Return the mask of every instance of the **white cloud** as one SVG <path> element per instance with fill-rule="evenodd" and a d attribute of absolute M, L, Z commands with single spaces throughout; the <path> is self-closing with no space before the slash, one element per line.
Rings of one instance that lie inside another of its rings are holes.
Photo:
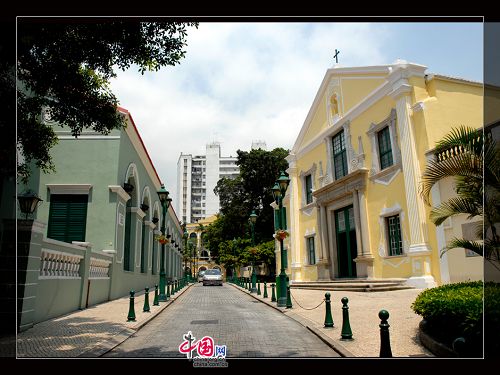
<path fill-rule="evenodd" d="M 249 150 L 252 140 L 261 139 L 267 142 L 268 150 L 279 146 L 288 149 L 292 147 L 327 69 L 333 65 L 333 56 L 335 48 L 341 51 L 339 55 L 342 65 L 373 65 L 384 63 L 383 46 L 388 36 L 381 25 L 338 23 L 201 23 L 198 29 L 189 29 L 186 58 L 176 67 L 163 67 L 160 71 L 142 75 L 135 70 L 120 72 L 111 85 L 122 106 L 131 112 L 157 171 L 175 201 L 177 161 L 181 152 L 203 155 L 206 143 L 216 139 L 220 141 L 223 156 L 235 155 L 237 149 Z"/>

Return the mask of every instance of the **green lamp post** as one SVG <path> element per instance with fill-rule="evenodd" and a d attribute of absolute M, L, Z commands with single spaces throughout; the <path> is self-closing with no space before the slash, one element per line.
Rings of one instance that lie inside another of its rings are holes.
<path fill-rule="evenodd" d="M 187 270 L 186 272 L 188 261 L 192 259 L 188 258 L 189 251 L 187 243 L 188 237 L 188 232 L 186 228 L 185 227 L 184 234 L 184 252 L 183 250 L 185 262 L 184 268 L 186 273 L 186 280 L 188 283 L 191 282 L 191 267 L 188 272 Z"/>
<path fill-rule="evenodd" d="M 253 254 L 252 261 L 251 287 L 251 293 L 257 293 L 256 282 L 257 276 L 255 270 L 254 262 L 255 254 Z M 255 247 L 255 231 L 254 229 L 256 221 L 258 216 L 255 213 L 253 210 L 249 218 L 249 219 L 251 226 L 252 246 Z"/>
<path fill-rule="evenodd" d="M 169 192 L 165 188 L 163 183 L 160 189 L 157 193 L 159 197 L 162 207 L 162 222 L 161 231 L 163 235 L 165 235 L 166 229 L 166 214 L 172 200 L 169 196 Z M 165 293 L 166 278 L 165 269 L 165 243 L 162 242 L 161 253 L 160 281 L 159 283 L 160 287 L 160 293 L 158 299 L 159 301 L 163 302 L 167 301 L 167 297 Z"/>
<path fill-rule="evenodd" d="M 275 201 L 279 208 L 278 217 L 278 225 L 279 229 L 284 230 L 285 228 L 285 218 L 283 214 L 283 200 L 290 181 L 283 171 L 282 171 L 276 183 L 272 189 Z M 280 252 L 281 264 L 279 277 L 280 285 L 279 296 L 277 302 L 277 307 L 286 307 L 287 301 L 287 287 L 286 276 L 285 267 L 286 269 L 285 260 L 285 256 L 283 242 L 283 238 L 280 238 Z"/>

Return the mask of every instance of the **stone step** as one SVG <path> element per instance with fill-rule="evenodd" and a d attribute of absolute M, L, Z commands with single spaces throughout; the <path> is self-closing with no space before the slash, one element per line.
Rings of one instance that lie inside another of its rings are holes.
<path fill-rule="evenodd" d="M 406 279 L 380 279 L 376 280 L 356 279 L 341 280 L 322 281 L 302 282 L 294 282 L 289 286 L 293 289 L 308 289 L 312 290 L 339 291 L 355 291 L 364 292 L 387 291 L 410 289 L 414 289 L 412 286 L 405 285 Z"/>
<path fill-rule="evenodd" d="M 340 283 L 338 284 L 347 283 L 368 283 L 372 284 L 393 282 L 398 283 L 403 283 L 407 281 L 406 279 L 402 278 L 396 278 L 374 279 L 368 279 L 356 278 L 354 279 L 343 279 L 329 280 L 307 281 L 294 281 L 292 285 L 297 285 L 302 284 L 306 285 L 313 284 L 333 284 Z"/>

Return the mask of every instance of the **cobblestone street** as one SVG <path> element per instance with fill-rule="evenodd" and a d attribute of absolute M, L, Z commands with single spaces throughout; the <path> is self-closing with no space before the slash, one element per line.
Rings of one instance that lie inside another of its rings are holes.
<path fill-rule="evenodd" d="M 204 287 L 199 284 L 193 286 L 170 307 L 120 345 L 104 356 L 111 357 L 183 357 L 187 355 L 179 353 L 178 348 L 183 340 L 183 335 L 190 331 L 197 340 L 205 336 L 212 336 L 216 345 L 227 345 L 227 357 L 339 357 L 339 355 L 303 326 L 274 309 L 259 302 L 231 286 L 226 284 L 222 287 Z"/>

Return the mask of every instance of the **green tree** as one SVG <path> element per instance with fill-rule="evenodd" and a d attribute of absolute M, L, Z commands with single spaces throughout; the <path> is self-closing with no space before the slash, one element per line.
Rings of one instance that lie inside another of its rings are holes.
<path fill-rule="evenodd" d="M 453 248 L 463 248 L 471 250 L 487 259 L 500 259 L 499 254 L 500 239 L 494 225 L 500 221 L 500 154 L 495 142 L 489 134 L 484 134 L 483 130 L 461 126 L 460 128 L 454 129 L 435 145 L 435 158 L 429 162 L 422 177 L 421 193 L 425 201 L 429 204 L 430 191 L 435 184 L 444 179 L 450 177 L 454 179 L 456 196 L 431 209 L 430 218 L 435 225 L 440 225 L 449 217 L 460 214 L 466 214 L 468 219 L 481 218 L 477 225 L 477 236 L 480 241 L 473 241 L 461 238 L 453 238 L 443 250 L 441 254 Z M 483 223 L 486 236 L 483 236 Z"/>
<path fill-rule="evenodd" d="M 252 210 L 256 210 L 258 217 L 255 227 L 255 235 L 256 243 L 272 240 L 272 236 L 274 232 L 274 212 L 270 205 L 273 201 L 272 188 L 281 171 L 287 168 L 288 164 L 285 158 L 289 152 L 281 148 L 277 148 L 271 151 L 266 151 L 261 149 L 248 151 L 237 150 L 238 158 L 237 163 L 240 168 L 240 175 L 234 179 L 223 178 L 219 180 L 214 191 L 219 198 L 221 208 L 220 212 L 222 217 L 220 224 L 223 235 L 222 240 L 228 240 L 234 237 L 250 237 L 250 231 L 248 223 L 248 219 Z"/>
<path fill-rule="evenodd" d="M 17 78 L 18 82 L 17 97 L 17 147 L 23 157 L 18 166 L 18 176 L 26 183 L 30 173 L 28 165 L 32 162 L 45 173 L 55 171 L 49 150 L 58 142 L 52 127 L 45 123 L 42 117 L 43 110 L 60 125 L 69 127 L 76 138 L 86 128 L 105 134 L 124 125 L 123 119 L 117 111 L 118 100 L 111 91 L 109 85 L 109 79 L 116 76 L 114 69 L 126 70 L 134 64 L 140 72 L 159 70 L 162 66 L 178 64 L 185 55 L 187 27 L 193 26 L 197 28 L 199 24 L 192 22 L 145 22 L 127 19 L 102 20 L 98 19 L 86 19 L 78 22 L 58 19 L 20 18 L 17 27 Z"/>

